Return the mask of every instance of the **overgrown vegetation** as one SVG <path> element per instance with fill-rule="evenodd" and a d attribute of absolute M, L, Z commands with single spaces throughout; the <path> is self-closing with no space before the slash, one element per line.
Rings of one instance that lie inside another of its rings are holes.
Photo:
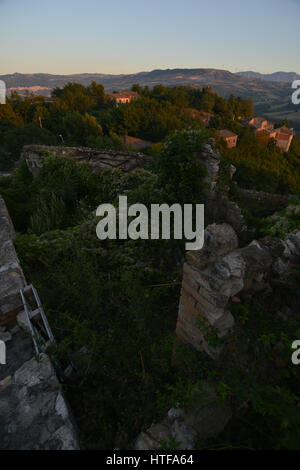
<path fill-rule="evenodd" d="M 279 212 L 274 214 L 271 216 L 266 218 L 261 221 L 260 226 L 262 234 L 271 236 L 276 237 L 284 238 L 290 233 L 297 229 L 300 230 L 300 203 L 295 201 Z"/>

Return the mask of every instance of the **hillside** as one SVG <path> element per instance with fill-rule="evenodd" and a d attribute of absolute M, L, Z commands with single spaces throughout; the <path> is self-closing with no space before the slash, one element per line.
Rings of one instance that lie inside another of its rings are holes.
<path fill-rule="evenodd" d="M 222 96 L 227 97 L 232 93 L 243 98 L 252 97 L 256 105 L 263 105 L 267 107 L 270 105 L 288 103 L 291 94 L 290 86 L 286 83 L 266 83 L 260 78 L 242 76 L 225 70 L 209 69 L 169 69 L 167 70 L 156 70 L 125 75 L 95 74 L 88 73 L 84 74 L 66 75 L 34 74 L 24 74 L 0 75 L 0 79 L 5 81 L 8 89 L 23 87 L 43 87 L 42 94 L 49 95 L 52 88 L 63 85 L 70 81 L 80 83 L 86 86 L 93 80 L 104 85 L 106 91 L 112 91 L 115 89 L 123 89 L 130 88 L 134 83 L 138 83 L 142 86 L 147 85 L 151 87 L 158 84 L 170 86 L 179 85 L 189 85 L 197 87 L 201 87 L 209 85 Z"/>
<path fill-rule="evenodd" d="M 102 83 L 107 91 L 131 87 L 134 83 L 138 83 L 142 86 L 153 86 L 159 84 L 172 86 L 177 85 L 188 85 L 199 87 L 210 85 L 220 94 L 224 96 L 228 96 L 233 93 L 242 97 L 253 97 L 257 104 L 278 100 L 282 101 L 290 96 L 290 88 L 284 83 L 268 84 L 266 90 L 266 85 L 260 78 L 240 76 L 225 70 L 209 69 L 169 69 L 167 70 L 156 70 L 125 75 L 95 74 L 88 73 L 84 74 L 64 75 L 38 74 L 23 74 L 1 75 L 0 79 L 5 81 L 8 89 L 14 88 L 35 87 L 43 87 L 45 93 L 49 94 L 52 88 L 63 85 L 70 81 L 80 83 L 86 86 L 93 80 L 97 82 Z"/>
<path fill-rule="evenodd" d="M 277 82 L 285 82 L 290 83 L 295 80 L 299 80 L 300 79 L 300 75 L 295 72 L 284 72 L 282 71 L 276 72 L 269 74 L 264 74 L 257 72 L 249 71 L 246 71 L 242 72 L 238 72 L 237 75 L 241 76 L 241 77 L 261 79 L 268 81 Z"/>

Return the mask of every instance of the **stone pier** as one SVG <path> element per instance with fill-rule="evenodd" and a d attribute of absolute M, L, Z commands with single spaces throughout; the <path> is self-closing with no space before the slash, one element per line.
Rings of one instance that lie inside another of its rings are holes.
<path fill-rule="evenodd" d="M 291 263 L 300 261 L 300 231 L 296 230 L 283 240 L 270 237 L 252 241 L 248 246 L 238 249 L 238 240 L 235 232 L 229 224 L 218 225 L 214 224 L 206 227 L 204 246 L 202 250 L 188 252 L 186 262 L 183 268 L 183 275 L 181 295 L 176 330 L 176 335 L 178 339 L 193 346 L 197 350 L 205 350 L 212 358 L 217 358 L 221 351 L 222 347 L 212 347 L 207 339 L 207 334 L 213 332 L 219 338 L 224 338 L 234 329 L 234 319 L 228 307 L 229 300 L 242 291 L 250 293 L 268 291 L 270 292 L 270 278 L 279 278 L 287 272 Z"/>

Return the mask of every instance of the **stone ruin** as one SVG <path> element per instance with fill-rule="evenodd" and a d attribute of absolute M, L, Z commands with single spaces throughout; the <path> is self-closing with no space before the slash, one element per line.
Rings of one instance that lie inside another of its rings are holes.
<path fill-rule="evenodd" d="M 157 450 L 161 448 L 168 448 L 172 439 L 176 442 L 176 450 L 194 450 L 196 439 L 206 439 L 213 438 L 221 432 L 232 417 L 232 412 L 231 407 L 227 404 L 223 404 L 219 401 L 214 387 L 206 382 L 203 382 L 201 388 L 194 390 L 191 398 L 191 402 L 186 411 L 178 408 L 171 408 L 165 418 L 161 422 L 154 424 L 148 429 L 140 434 L 135 442 L 134 448 L 137 450 Z"/>
<path fill-rule="evenodd" d="M 238 240 L 235 232 L 229 224 L 218 225 L 214 224 L 206 227 L 204 246 L 202 250 L 188 252 L 183 269 L 183 278 L 176 332 L 177 337 L 197 349 L 206 351 L 211 357 L 217 358 L 221 351 L 211 348 L 205 339 L 207 328 L 214 327 L 219 337 L 225 337 L 234 327 L 234 320 L 228 308 L 229 300 L 241 292 L 253 293 L 270 290 L 269 282 L 271 278 L 284 276 L 291 264 L 300 260 L 300 231 L 296 230 L 283 240 L 270 237 L 252 241 L 249 245 L 238 249 Z"/>
<path fill-rule="evenodd" d="M 238 238 L 232 227 L 227 224 L 211 224 L 205 230 L 205 242 L 202 250 L 188 252 L 183 269 L 183 276 L 176 330 L 177 340 L 207 354 L 217 362 L 222 354 L 222 347 L 212 347 L 206 339 L 207 327 L 214 327 L 219 337 L 224 339 L 234 329 L 235 323 L 228 306 L 229 300 L 241 292 L 256 293 L 270 291 L 269 280 L 274 277 L 281 279 L 289 270 L 291 264 L 300 262 L 300 230 L 296 230 L 283 240 L 270 237 L 252 241 L 248 246 L 238 249 Z M 189 406 L 185 411 L 179 408 L 171 409 L 163 420 L 140 433 L 135 442 L 135 449 L 140 450 L 160 449 L 162 445 L 168 445 L 172 438 L 178 445 L 178 450 L 194 449 L 196 439 L 215 438 L 222 432 L 232 416 L 232 410 L 229 403 L 221 403 L 216 396 L 216 384 L 202 381 L 202 389 L 194 389 Z"/>
<path fill-rule="evenodd" d="M 187 252 L 183 270 L 182 286 L 175 334 L 178 341 L 206 354 L 216 361 L 221 359 L 223 346 L 213 347 L 207 339 L 207 332 L 213 328 L 218 338 L 226 338 L 233 330 L 236 325 L 228 304 L 231 299 L 240 300 L 236 297 L 240 292 L 250 293 L 270 292 L 270 279 L 284 277 L 292 263 L 300 263 L 300 231 L 296 230 L 283 240 L 269 237 L 253 241 L 245 247 L 239 248 L 238 236 L 248 229 L 241 210 L 237 203 L 230 201 L 226 192 L 222 194 L 218 191 L 218 180 L 221 155 L 215 147 L 214 139 L 209 139 L 198 156 L 206 169 L 205 213 L 206 225 L 204 236 L 204 245 L 201 250 Z M 159 449 L 175 441 L 179 450 L 194 449 L 196 439 L 215 438 L 222 432 L 232 416 L 231 406 L 227 403 L 220 403 L 216 394 L 216 384 L 202 381 L 202 390 L 195 389 L 187 409 L 170 409 L 165 418 L 139 434 L 135 442 L 135 450 L 150 450 Z M 259 192 L 259 200 L 267 213 L 283 207 L 296 196 L 280 196 Z M 246 203 L 251 204 L 258 192 L 238 189 Z M 235 168 L 230 166 L 230 178 L 234 174 Z"/>
<path fill-rule="evenodd" d="M 44 353 L 36 357 L 32 339 L 29 333 L 20 293 L 20 289 L 27 284 L 13 245 L 14 229 L 5 204 L 0 196 L 0 341 L 4 342 L 6 347 L 6 364 L 0 364 L 0 450 L 68 450 L 79 449 L 76 428 L 64 397 L 62 388 L 49 357 Z"/>
<path fill-rule="evenodd" d="M 283 240 L 267 237 L 261 240 L 255 240 L 243 248 L 238 247 L 238 235 L 247 229 L 242 212 L 237 204 L 218 191 L 218 179 L 221 156 L 215 145 L 214 139 L 209 139 L 198 156 L 207 170 L 205 181 L 205 204 L 206 226 L 203 250 L 188 252 L 183 268 L 183 278 L 176 329 L 177 340 L 207 354 L 214 360 L 218 360 L 223 348 L 213 348 L 206 340 L 207 328 L 214 328 L 220 338 L 225 338 L 234 328 L 234 319 L 228 306 L 230 300 L 241 292 L 259 292 L 269 289 L 270 276 L 280 277 L 285 275 L 291 263 L 300 259 L 300 231 L 295 231 Z M 31 338 L 17 325 L 23 325 L 22 308 L 18 294 L 19 290 L 26 282 L 13 246 L 14 230 L 4 203 L 0 197 L 0 261 L 1 267 L 0 302 L 0 336 L 6 341 L 9 361 L 8 366 L 0 366 L 0 417 L 0 448 L 11 449 L 53 449 L 75 449 L 79 447 L 75 429 L 54 370 L 48 357 L 42 353 L 39 364 L 35 358 Z M 214 384 L 203 382 L 201 389 L 194 390 L 192 400 L 187 410 L 171 409 L 165 418 L 139 435 L 133 447 L 138 450 L 159 449 L 162 444 L 168 445 L 171 438 L 179 443 L 178 450 L 194 449 L 196 438 L 213 438 L 220 434 L 233 415 L 229 403 L 221 404 L 217 398 Z M 23 147 L 22 155 L 34 176 L 44 164 L 44 159 L 50 154 L 87 162 L 93 172 L 100 172 L 107 168 L 119 168 L 126 172 L 150 162 L 149 157 L 138 153 L 64 147 L 50 147 L 32 145 Z M 262 201 L 269 200 L 273 210 L 288 201 L 261 192 Z M 238 189 L 245 200 L 251 202 L 256 193 Z M 234 174 L 235 168 L 230 166 L 230 177 Z"/>
<path fill-rule="evenodd" d="M 105 150 L 93 149 L 85 147 L 72 147 L 54 146 L 32 145 L 28 145 L 23 147 L 21 158 L 25 159 L 28 167 L 32 174 L 36 175 L 43 166 L 45 158 L 50 155 L 53 155 L 72 159 L 79 162 L 86 162 L 90 168 L 92 172 L 100 173 L 107 168 L 114 168 L 119 169 L 125 172 L 129 172 L 139 167 L 144 166 L 151 161 L 151 157 L 148 156 L 139 152 L 133 152 L 109 150 Z"/>

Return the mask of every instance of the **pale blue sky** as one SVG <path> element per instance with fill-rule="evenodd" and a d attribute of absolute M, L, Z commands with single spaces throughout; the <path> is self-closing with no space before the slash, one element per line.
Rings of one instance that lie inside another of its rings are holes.
<path fill-rule="evenodd" d="M 300 72 L 299 53 L 300 45 L 299 36 L 300 0 L 119 0 L 0 0 L 0 74 L 17 72 L 24 73 L 34 73 L 38 72 L 67 74 L 87 72 L 110 73 L 132 73 L 160 68 L 194 68 L 209 67 L 226 69 L 231 71 L 252 70 L 268 73 L 280 70 Z"/>

